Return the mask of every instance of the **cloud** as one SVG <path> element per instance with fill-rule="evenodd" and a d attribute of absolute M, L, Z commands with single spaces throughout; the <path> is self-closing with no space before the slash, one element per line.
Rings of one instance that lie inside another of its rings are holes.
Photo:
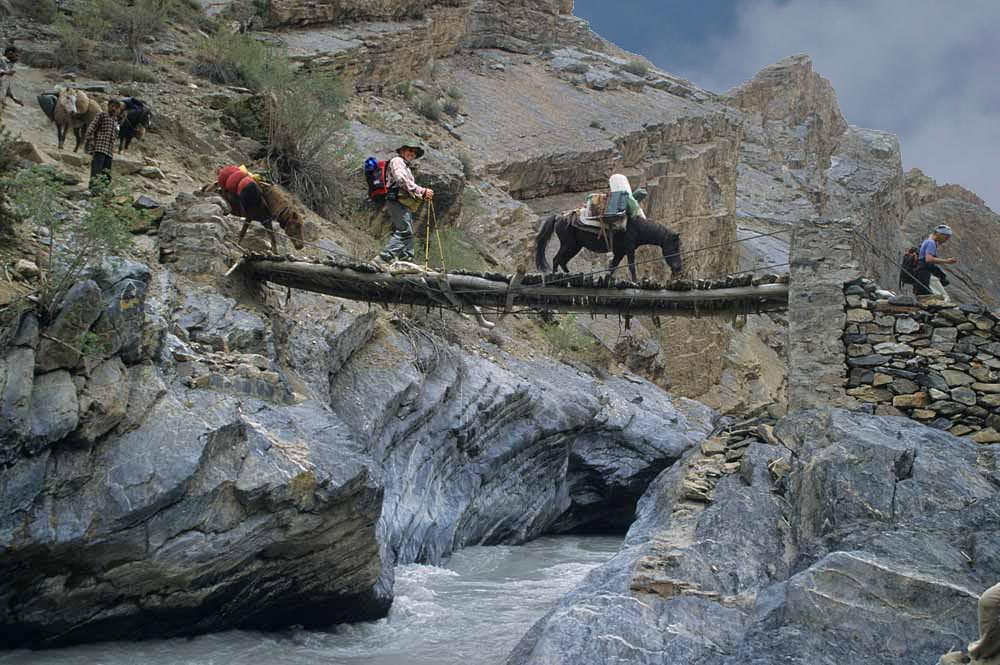
<path fill-rule="evenodd" d="M 948 3 L 932 0 L 740 0 L 734 29 L 707 39 L 707 57 L 679 72 L 706 88 L 722 92 L 752 77 L 757 70 L 794 53 L 810 53 L 817 71 L 832 81 L 845 116 L 851 124 L 893 132 L 900 137 L 905 168 L 917 166 L 940 182 L 958 183 L 981 196 L 996 211 L 1000 211 L 1000 88 L 997 77 L 1000 72 L 1000 49 L 995 48 L 1000 30 L 1000 3 L 995 0 L 966 0 Z M 659 62 L 671 60 L 665 52 Z"/>

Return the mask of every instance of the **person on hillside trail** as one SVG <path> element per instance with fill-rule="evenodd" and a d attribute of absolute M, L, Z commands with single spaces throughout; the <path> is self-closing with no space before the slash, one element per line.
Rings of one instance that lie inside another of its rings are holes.
<path fill-rule="evenodd" d="M 934 229 L 928 238 L 920 245 L 914 290 L 916 295 L 921 296 L 933 295 L 941 298 L 948 302 L 950 298 L 944 288 L 948 283 L 947 276 L 939 266 L 957 264 L 957 258 L 939 258 L 939 246 L 949 241 L 953 234 L 952 229 L 947 225 L 942 224 Z"/>
<path fill-rule="evenodd" d="M 119 130 L 118 120 L 123 106 L 118 100 L 111 99 L 107 104 L 107 110 L 98 114 L 87 128 L 84 142 L 85 148 L 92 156 L 90 183 L 91 193 L 99 185 L 98 180 L 106 177 L 106 182 L 110 184 L 114 152 Z"/>
<path fill-rule="evenodd" d="M 20 50 L 14 46 L 8 46 L 4 51 L 3 57 L 0 60 L 0 118 L 6 106 L 8 98 L 19 106 L 23 106 L 23 102 L 14 95 L 12 85 L 15 74 L 15 70 L 14 66 L 20 58 Z"/>
<path fill-rule="evenodd" d="M 413 141 L 401 146 L 396 150 L 397 156 L 390 161 L 387 169 L 389 192 L 387 198 L 386 207 L 393 226 L 393 234 L 380 254 L 374 259 L 375 263 L 383 267 L 397 259 L 409 261 L 414 259 L 414 239 L 413 230 L 414 214 L 419 208 L 422 201 L 432 201 L 434 196 L 433 189 L 418 186 L 408 164 L 426 154 L 424 148 Z"/>

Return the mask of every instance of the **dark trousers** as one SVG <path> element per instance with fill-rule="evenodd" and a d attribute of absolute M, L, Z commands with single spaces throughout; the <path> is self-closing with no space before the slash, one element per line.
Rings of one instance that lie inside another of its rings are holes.
<path fill-rule="evenodd" d="M 109 184 L 113 173 L 111 173 L 113 160 L 112 156 L 98 152 L 93 153 L 90 176 L 90 187 L 93 188 L 97 183 L 97 179 L 101 176 L 105 176 Z"/>

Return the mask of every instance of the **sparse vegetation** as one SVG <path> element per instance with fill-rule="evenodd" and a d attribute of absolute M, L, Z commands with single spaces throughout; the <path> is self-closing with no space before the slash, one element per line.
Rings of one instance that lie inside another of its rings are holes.
<path fill-rule="evenodd" d="M 78 221 L 65 214 L 63 201 L 64 187 L 43 167 L 34 167 L 19 172 L 14 176 L 3 181 L 14 211 L 22 220 L 39 228 L 49 245 L 47 259 L 39 266 L 41 271 L 38 306 L 43 318 L 49 316 L 68 289 L 106 256 L 121 253 L 130 246 L 132 240 L 131 227 L 144 223 L 144 213 L 136 210 L 130 205 L 131 199 L 125 190 L 106 181 L 95 186 L 96 194 L 90 207 Z"/>
<path fill-rule="evenodd" d="M 153 83 L 158 81 L 154 71 L 146 67 L 126 62 L 114 61 L 107 61 L 88 67 L 88 71 L 96 77 L 105 80 L 116 82 L 130 82 Z"/>
<path fill-rule="evenodd" d="M 426 118 L 436 122 L 441 120 L 443 110 L 440 103 L 436 97 L 430 93 L 421 97 L 417 107 L 418 112 Z"/>
<path fill-rule="evenodd" d="M 463 95 L 460 89 L 455 86 L 451 86 L 447 91 L 447 95 L 450 99 L 455 100 L 462 100 Z"/>
<path fill-rule="evenodd" d="M 576 315 L 569 314 L 559 317 L 555 322 L 542 324 L 542 332 L 546 339 L 556 351 L 564 353 L 578 353 L 591 351 L 596 347 L 597 343 L 593 336 L 582 326 L 578 323 Z"/>
<path fill-rule="evenodd" d="M 442 107 L 443 112 L 450 117 L 454 117 L 457 116 L 460 110 L 460 107 L 458 103 L 451 99 L 447 99 L 444 103 Z"/>
<path fill-rule="evenodd" d="M 595 119 L 590 122 L 589 126 L 590 128 L 599 129 L 604 129 L 602 125 L 599 121 Z"/>
<path fill-rule="evenodd" d="M 473 179 L 475 171 L 473 162 L 471 156 L 467 153 L 463 152 L 459 154 L 459 159 L 462 164 L 464 177 L 468 180 Z"/>
<path fill-rule="evenodd" d="M 15 141 L 10 133 L 4 126 L 0 124 L 0 177 L 6 177 L 13 171 L 18 161 L 18 157 L 14 145 Z M 7 180 L 0 180 L 0 235 L 6 235 L 11 231 L 12 213 L 7 204 Z"/>
<path fill-rule="evenodd" d="M 333 144 L 335 133 L 342 127 L 343 119 L 339 111 L 344 101 L 343 89 L 338 79 L 328 76 L 314 74 L 302 77 L 295 77 L 282 84 L 276 81 L 266 94 L 269 126 L 266 159 L 268 168 L 273 175 L 312 208 L 323 214 L 332 213 L 340 173 Z"/>
<path fill-rule="evenodd" d="M 14 0 L 11 4 L 14 10 L 18 13 L 38 22 L 46 24 L 50 24 L 54 22 L 58 16 L 58 7 L 55 0 Z"/>
<path fill-rule="evenodd" d="M 572 63 L 564 68 L 563 71 L 574 74 L 585 74 L 590 70 L 590 66 L 586 63 L 582 62 L 575 62 L 577 63 Z"/>
<path fill-rule="evenodd" d="M 223 85 L 237 85 L 257 90 L 273 87 L 273 82 L 291 79 L 291 70 L 286 59 L 278 49 L 245 34 L 229 34 L 220 32 L 199 42 L 194 49 L 194 74 Z"/>
<path fill-rule="evenodd" d="M 625 64 L 622 68 L 625 71 L 636 76 L 644 77 L 649 73 L 650 69 L 648 65 L 643 61 L 636 59 L 637 60 L 632 60 Z"/>
<path fill-rule="evenodd" d="M 77 30 L 66 19 L 56 22 L 57 43 L 53 55 L 56 66 L 62 68 L 79 68 L 90 55 L 92 48 L 92 44 L 82 36 L 81 31 Z"/>
<path fill-rule="evenodd" d="M 218 34 L 203 40 L 195 52 L 195 73 L 219 83 L 242 85 L 258 91 L 261 95 L 227 107 L 227 114 L 234 119 L 241 132 L 264 143 L 266 168 L 274 180 L 297 194 L 305 204 L 323 214 L 332 212 L 340 169 L 335 156 L 334 140 L 344 121 L 339 111 L 345 99 L 340 81 L 331 75 L 315 72 L 295 73 L 284 51 L 244 34 Z"/>
<path fill-rule="evenodd" d="M 438 245 L 438 240 L 432 228 L 431 230 L 429 259 L 428 264 L 433 268 L 460 269 L 478 271 L 487 270 L 488 266 L 479 251 L 473 246 L 465 241 L 460 230 L 450 227 L 440 228 L 441 249 Z M 421 265 L 425 263 L 426 226 L 421 223 L 416 234 L 415 251 L 415 261 Z M 441 257 L 442 249 L 444 256 L 444 265 L 442 266 Z"/>
<path fill-rule="evenodd" d="M 408 81 L 401 83 L 396 86 L 396 91 L 399 96 L 406 100 L 411 100 L 414 94 L 412 83 Z"/>

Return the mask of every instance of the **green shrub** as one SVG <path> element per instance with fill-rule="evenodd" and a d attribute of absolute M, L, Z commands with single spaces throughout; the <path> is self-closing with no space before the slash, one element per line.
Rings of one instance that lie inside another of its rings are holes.
<path fill-rule="evenodd" d="M 436 122 L 441 120 L 443 110 L 440 103 L 434 95 L 428 94 L 422 97 L 419 102 L 417 108 L 418 112 L 426 118 Z"/>
<path fill-rule="evenodd" d="M 457 100 L 462 99 L 463 95 L 460 89 L 455 86 L 451 86 L 447 91 L 447 95 L 450 99 Z"/>
<path fill-rule="evenodd" d="M 40 313 L 45 317 L 50 316 L 63 296 L 88 270 L 109 255 L 120 254 L 130 246 L 132 241 L 131 227 L 145 223 L 145 213 L 135 210 L 130 204 L 131 198 L 122 187 L 104 182 L 95 184 L 96 195 L 79 221 L 65 215 L 64 188 L 45 168 L 36 166 L 22 171 L 0 183 L 7 191 L 14 212 L 24 221 L 36 227 L 48 240 L 50 250 L 41 270 L 39 301 Z"/>
<path fill-rule="evenodd" d="M 288 62 L 280 50 L 245 34 L 231 34 L 219 32 L 198 42 L 194 48 L 194 74 L 223 85 L 237 85 L 256 90 L 279 86 L 292 78 L 292 72 Z"/>
<path fill-rule="evenodd" d="M 79 68 L 89 59 L 93 48 L 91 42 L 83 37 L 82 31 L 75 28 L 66 20 L 61 20 L 56 23 L 55 29 L 57 37 L 57 43 L 53 53 L 53 57 L 56 67 L 63 68 Z"/>
<path fill-rule="evenodd" d="M 329 75 L 312 74 L 293 78 L 281 88 L 270 89 L 267 94 L 269 128 L 266 159 L 269 168 L 281 183 L 297 194 L 308 205 L 319 212 L 328 216 L 333 213 L 339 180 L 345 176 L 339 166 L 335 144 L 337 132 L 342 129 L 344 120 L 340 110 L 346 97 L 341 81 Z"/>
<path fill-rule="evenodd" d="M 636 76 L 644 77 L 649 73 L 650 69 L 646 63 L 637 59 L 636 60 L 632 60 L 625 64 L 622 68 L 625 71 Z"/>
<path fill-rule="evenodd" d="M 401 83 L 396 86 L 396 91 L 399 96 L 406 100 L 412 99 L 414 93 L 413 88 L 411 82 L 408 81 Z"/>
<path fill-rule="evenodd" d="M 128 82 L 155 83 L 157 78 L 154 72 L 146 67 L 126 62 L 114 61 L 104 61 L 87 67 L 87 71 L 99 79 L 117 82 Z"/>
<path fill-rule="evenodd" d="M 137 63 L 146 62 L 142 44 L 147 37 L 160 34 L 165 28 L 169 20 L 179 20 L 192 14 L 191 4 L 180 0 L 134 0 L 128 3 L 117 0 L 88 0 L 79 7 L 73 18 L 74 27 L 98 44 L 125 47 Z"/>
<path fill-rule="evenodd" d="M 575 314 L 570 314 L 559 317 L 554 323 L 542 324 L 542 333 L 555 350 L 566 353 L 577 353 L 591 351 L 597 346 L 597 342 L 588 330 L 579 324 Z"/>
<path fill-rule="evenodd" d="M 14 0 L 11 4 L 14 12 L 41 23 L 50 24 L 54 22 L 58 16 L 58 7 L 55 0 Z"/>
<path fill-rule="evenodd" d="M 453 117 L 457 116 L 460 110 L 460 105 L 451 99 L 447 99 L 444 103 L 442 107 L 443 112 L 449 116 Z"/>
<path fill-rule="evenodd" d="M 438 269 L 482 271 L 487 270 L 488 266 L 481 254 L 474 246 L 464 241 L 460 230 L 450 227 L 446 227 L 439 230 L 440 240 L 440 247 L 437 236 L 432 228 L 429 247 L 429 259 L 428 263 L 431 268 Z M 426 227 L 423 222 L 423 209 L 419 214 L 422 221 L 417 230 L 415 246 L 415 262 L 421 265 L 425 263 L 425 250 L 427 246 Z M 441 255 L 443 251 L 444 261 L 442 266 Z"/>

